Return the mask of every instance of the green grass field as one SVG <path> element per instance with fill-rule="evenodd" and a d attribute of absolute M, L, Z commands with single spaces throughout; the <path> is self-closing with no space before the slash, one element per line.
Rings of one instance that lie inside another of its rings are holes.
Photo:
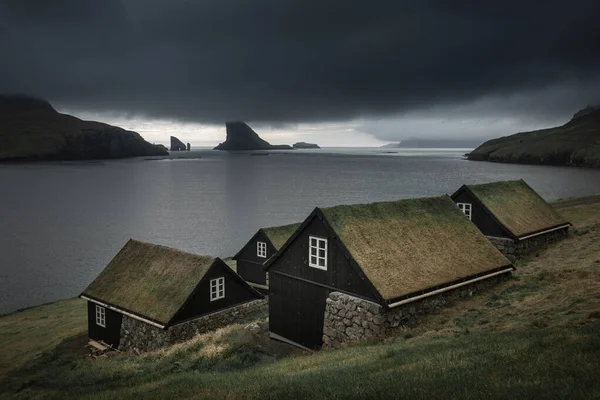
<path fill-rule="evenodd" d="M 240 325 L 232 325 L 165 350 L 140 356 L 113 353 L 111 357 L 93 359 L 86 356 L 86 323 L 84 302 L 68 300 L 0 317 L 0 398 L 20 399 L 71 398 L 99 399 L 132 397 L 156 399 L 177 398 L 337 398 L 342 399 L 377 398 L 404 398 L 417 399 L 458 398 L 463 399 L 600 398 L 600 225 L 598 204 L 564 208 L 559 211 L 575 224 L 570 237 L 518 263 L 514 279 L 422 318 L 418 327 L 399 331 L 397 336 L 381 342 L 370 342 L 344 349 L 308 354 L 268 340 L 266 313 L 255 316 L 262 331 L 255 335 Z"/>

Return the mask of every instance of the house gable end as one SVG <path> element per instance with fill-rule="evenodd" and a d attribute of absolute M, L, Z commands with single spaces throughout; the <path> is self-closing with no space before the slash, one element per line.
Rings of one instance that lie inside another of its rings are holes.
<path fill-rule="evenodd" d="M 472 203 L 471 220 L 485 236 L 506 237 L 516 239 L 516 236 L 511 233 L 488 209 L 474 193 L 465 184 L 449 197 L 456 203 L 466 202 L 467 203 Z"/>
<path fill-rule="evenodd" d="M 261 228 L 257 231 L 247 243 L 240 249 L 237 254 L 231 258 L 234 260 L 245 260 L 253 262 L 265 261 L 277 251 L 275 247 L 268 237 Z M 257 242 L 259 241 L 265 242 L 267 245 L 267 258 L 257 258 Z"/>
<path fill-rule="evenodd" d="M 169 326 L 205 315 L 211 313 L 222 310 L 250 301 L 263 298 L 263 296 L 250 286 L 237 274 L 232 270 L 221 260 L 218 257 L 211 266 L 183 305 L 169 322 L 166 326 Z M 211 280 L 224 278 L 224 298 L 211 301 Z"/>
<path fill-rule="evenodd" d="M 277 250 L 262 229 L 259 229 L 248 243 L 236 254 L 235 259 L 237 261 L 243 260 L 258 264 L 264 264 L 269 258 L 275 254 Z M 257 253 L 257 242 L 262 242 L 266 243 L 267 249 L 267 253 L 266 257 L 259 257 Z"/>
<path fill-rule="evenodd" d="M 267 278 L 266 273 L 263 268 L 266 261 L 276 253 L 276 249 L 275 248 L 264 231 L 261 228 L 253 237 L 251 241 L 239 252 L 236 260 L 237 264 L 237 273 L 246 281 L 261 285 L 267 285 Z M 262 242 L 266 244 L 265 257 L 260 257 L 258 254 L 258 242 Z"/>
<path fill-rule="evenodd" d="M 381 297 L 356 263 L 327 222 L 320 210 L 316 209 L 306 220 L 291 239 L 276 256 L 275 260 L 269 260 L 269 273 L 282 275 L 331 289 L 348 293 L 373 300 L 380 301 Z M 309 266 L 309 236 L 327 240 L 327 268 L 323 269 Z"/>
<path fill-rule="evenodd" d="M 268 271 L 278 258 L 282 254 L 286 251 L 290 244 L 294 242 L 296 238 L 300 235 L 307 225 L 314 217 L 318 209 L 316 207 L 307 218 L 303 221 L 298 229 L 294 233 L 276 253 L 265 262 L 264 267 L 265 270 Z"/>

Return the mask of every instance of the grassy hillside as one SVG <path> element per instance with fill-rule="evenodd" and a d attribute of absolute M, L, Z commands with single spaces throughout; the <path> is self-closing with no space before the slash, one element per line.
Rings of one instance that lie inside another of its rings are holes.
<path fill-rule="evenodd" d="M 469 160 L 530 164 L 564 165 L 581 166 L 600 168 L 600 108 L 583 115 L 579 114 L 566 124 L 559 127 L 517 134 L 487 141 L 478 147 L 468 155 Z"/>
<path fill-rule="evenodd" d="M 0 317 L 0 376 L 12 369 L 16 369 L 28 361 L 34 359 L 43 353 L 53 350 L 62 340 L 87 332 L 87 308 L 85 302 L 79 299 L 70 299 L 51 304 L 39 306 L 5 316 Z"/>
<path fill-rule="evenodd" d="M 197 397 L 202 398 L 414 398 L 418 399 L 447 398 L 477 399 L 482 398 L 600 398 L 600 381 L 596 378 L 600 367 L 600 203 L 559 209 L 561 213 L 576 224 L 570 237 L 518 264 L 515 279 L 422 319 L 418 327 L 399 332 L 397 337 L 381 342 L 371 342 L 344 349 L 308 354 L 269 340 L 266 335 L 267 321 L 264 313 L 255 317 L 262 330 L 256 334 L 244 329 L 245 324 L 233 325 L 163 351 L 137 356 L 118 354 L 102 359 L 86 358 L 85 311 L 80 300 L 69 300 L 0 317 L 0 358 L 5 366 L 0 382 L 0 398 L 75 398 L 98 399 L 132 397 L 157 399 Z"/>

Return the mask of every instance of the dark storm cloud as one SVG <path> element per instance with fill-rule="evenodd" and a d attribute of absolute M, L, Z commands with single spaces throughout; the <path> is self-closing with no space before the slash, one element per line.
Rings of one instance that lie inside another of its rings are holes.
<path fill-rule="evenodd" d="M 203 122 L 222 122 L 233 118 L 274 123 L 285 122 L 339 120 L 398 113 L 469 102 L 488 97 L 503 99 L 495 106 L 522 110 L 532 104 L 531 112 L 540 117 L 574 111 L 595 97 L 600 79 L 600 4 L 599 0 L 547 1 L 522 0 L 402 1 L 398 0 L 361 2 L 333 1 L 229 0 L 195 1 L 173 0 L 92 0 L 0 0 L 0 91 L 37 94 L 71 110 L 112 111 Z M 557 85 L 587 88 L 584 94 L 551 99 L 544 96 L 545 89 Z M 515 94 L 522 100 L 514 104 Z"/>

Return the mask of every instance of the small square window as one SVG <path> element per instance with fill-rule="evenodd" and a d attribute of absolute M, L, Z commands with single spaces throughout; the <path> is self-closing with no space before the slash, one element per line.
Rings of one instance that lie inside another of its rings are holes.
<path fill-rule="evenodd" d="M 471 220 L 472 212 L 472 205 L 469 203 L 457 203 L 457 205 L 462 212 Z"/>
<path fill-rule="evenodd" d="M 309 238 L 309 266 L 312 267 L 324 270 L 327 270 L 327 239 L 319 238 L 311 236 Z"/>
<path fill-rule="evenodd" d="M 262 258 L 266 258 L 267 256 L 267 247 L 266 242 L 257 242 L 257 256 Z"/>
<path fill-rule="evenodd" d="M 224 277 L 220 277 L 220 278 L 211 279 L 210 282 L 210 301 L 213 301 L 221 299 L 225 297 L 225 292 Z"/>
<path fill-rule="evenodd" d="M 105 308 L 101 306 L 97 305 L 96 305 L 95 309 L 96 315 L 96 323 L 98 326 L 105 327 L 106 322 L 105 315 Z"/>

